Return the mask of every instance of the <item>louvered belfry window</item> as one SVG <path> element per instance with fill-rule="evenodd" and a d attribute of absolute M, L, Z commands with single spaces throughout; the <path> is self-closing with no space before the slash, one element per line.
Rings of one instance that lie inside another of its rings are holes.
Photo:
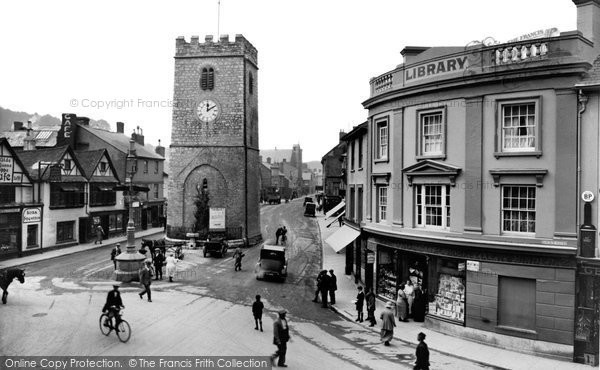
<path fill-rule="evenodd" d="M 212 68 L 206 67 L 202 69 L 201 76 L 200 86 L 202 90 L 213 90 L 214 88 L 214 69 Z"/>

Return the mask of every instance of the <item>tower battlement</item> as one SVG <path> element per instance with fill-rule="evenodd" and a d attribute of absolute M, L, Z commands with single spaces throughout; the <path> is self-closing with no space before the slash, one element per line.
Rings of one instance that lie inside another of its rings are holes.
<path fill-rule="evenodd" d="M 191 36 L 190 42 L 187 42 L 183 36 L 176 37 L 176 53 L 175 58 L 204 57 L 213 57 L 237 55 L 241 56 L 245 56 L 251 60 L 254 64 L 257 64 L 257 50 L 242 34 L 236 34 L 234 41 L 230 41 L 228 34 L 222 34 L 218 40 L 214 40 L 213 34 L 205 36 L 204 42 L 200 42 L 199 36 Z"/>

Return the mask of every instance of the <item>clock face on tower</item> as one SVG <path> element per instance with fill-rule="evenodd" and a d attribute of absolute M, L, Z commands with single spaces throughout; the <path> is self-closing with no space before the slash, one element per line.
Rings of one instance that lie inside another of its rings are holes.
<path fill-rule="evenodd" d="M 197 114 L 200 120 L 207 123 L 214 121 L 218 117 L 219 113 L 219 108 L 218 104 L 214 101 L 209 99 L 207 99 L 200 102 L 197 108 Z"/>

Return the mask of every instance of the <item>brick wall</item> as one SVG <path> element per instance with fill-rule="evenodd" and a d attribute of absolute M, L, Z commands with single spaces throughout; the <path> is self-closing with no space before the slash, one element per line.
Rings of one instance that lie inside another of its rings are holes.
<path fill-rule="evenodd" d="M 566 269 L 499 264 L 482 262 L 480 266 L 480 272 L 467 271 L 467 294 L 466 305 L 467 313 L 466 326 L 474 328 L 533 339 L 569 345 L 573 344 L 574 313 L 575 271 Z M 508 332 L 498 327 L 498 286 L 499 276 L 517 277 L 536 280 L 535 333 Z"/>

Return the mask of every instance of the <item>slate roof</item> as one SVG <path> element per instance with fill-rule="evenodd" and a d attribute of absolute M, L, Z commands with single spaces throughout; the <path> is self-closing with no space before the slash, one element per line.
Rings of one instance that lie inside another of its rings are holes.
<path fill-rule="evenodd" d="M 98 137 L 109 145 L 111 145 L 121 152 L 127 154 L 129 150 L 129 143 L 130 137 L 122 133 L 111 132 L 105 130 L 92 128 L 88 126 L 78 125 L 79 129 L 83 129 Z M 143 146 L 135 143 L 136 154 L 138 158 L 147 158 L 151 159 L 164 160 L 163 157 L 154 152 L 154 147 L 149 144 Z"/>
<path fill-rule="evenodd" d="M 66 151 L 70 151 L 76 166 L 77 166 L 81 169 L 78 159 L 75 154 L 70 150 L 68 146 L 59 147 L 26 151 L 16 151 L 17 155 L 30 175 L 31 178 L 35 180 L 39 179 L 38 167 L 38 162 L 57 162 L 62 159 Z M 62 182 L 74 182 L 85 181 L 85 177 L 76 175 L 77 176 L 62 176 Z M 48 180 L 50 171 L 45 170 L 46 166 L 41 166 L 43 176 L 42 180 Z"/>
<path fill-rule="evenodd" d="M 86 177 L 89 179 L 94 172 L 97 166 L 105 151 L 105 149 L 98 149 L 100 150 L 79 151 L 75 151 L 76 156 L 79 162 Z"/>
<path fill-rule="evenodd" d="M 593 63 L 592 67 L 586 74 L 586 75 L 581 82 L 575 85 L 577 87 L 585 87 L 600 86 L 600 54 Z"/>
<path fill-rule="evenodd" d="M 56 146 L 58 132 L 53 130 L 32 130 L 32 134 L 36 141 L 36 147 L 40 148 L 51 147 Z M 10 145 L 14 148 L 22 148 L 24 145 L 24 140 L 27 134 L 27 130 L 21 130 L 17 131 L 7 131 L 0 133 L 1 136 L 7 138 Z"/>

